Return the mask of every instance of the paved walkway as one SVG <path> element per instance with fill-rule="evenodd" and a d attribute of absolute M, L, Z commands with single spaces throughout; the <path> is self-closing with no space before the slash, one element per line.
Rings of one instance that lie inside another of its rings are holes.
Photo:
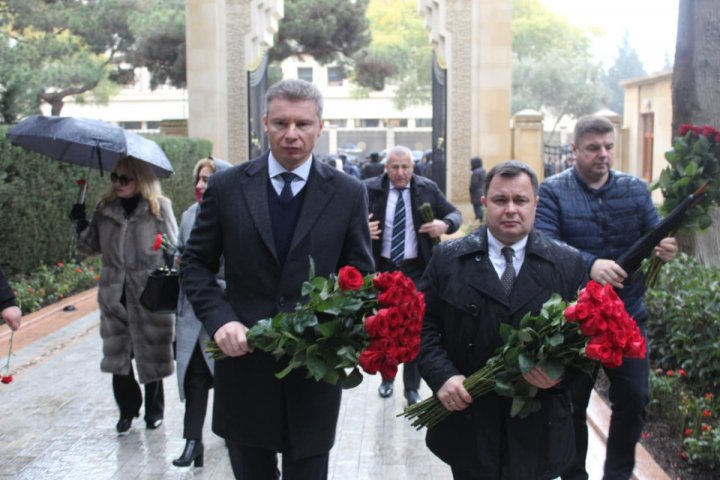
<path fill-rule="evenodd" d="M 205 429 L 205 468 L 176 468 L 170 463 L 183 449 L 182 428 L 183 405 L 178 401 L 177 384 L 174 376 L 165 380 L 166 413 L 164 425 L 155 431 L 146 430 L 142 418 L 136 420 L 128 437 L 117 437 L 115 427 L 118 413 L 112 396 L 110 376 L 99 371 L 101 348 L 98 330 L 99 317 L 94 300 L 94 291 L 68 300 L 51 311 L 28 317 L 16 338 L 16 354 L 11 362 L 15 380 L 10 384 L 0 386 L 0 479 L 66 480 L 193 479 L 231 480 L 232 474 L 223 441 L 211 432 L 209 417 Z M 433 456 L 424 445 L 424 432 L 415 431 L 406 420 L 394 418 L 405 405 L 401 394 L 383 401 L 377 394 L 378 376 L 367 376 L 360 387 L 344 392 L 335 448 L 331 451 L 329 478 L 335 480 L 448 480 L 452 478 L 448 467 Z M 602 436 L 592 429 L 588 468 L 593 480 L 601 478 L 604 447 Z M 7 344 L 7 327 L 0 325 L 0 364 L 4 364 L 4 354 Z M 639 473 L 639 479 L 658 479 L 663 472 Z M 78 308 L 75 312 L 63 312 L 62 307 L 70 302 Z M 424 384 L 420 394 L 428 396 L 430 391 Z"/>

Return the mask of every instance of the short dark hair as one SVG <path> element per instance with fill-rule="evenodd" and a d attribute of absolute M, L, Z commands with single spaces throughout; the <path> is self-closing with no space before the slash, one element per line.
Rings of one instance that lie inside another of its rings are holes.
<path fill-rule="evenodd" d="M 267 114 L 270 103 L 274 100 L 279 98 L 291 101 L 298 101 L 311 100 L 315 102 L 318 119 L 322 119 L 323 105 L 324 104 L 323 95 L 317 87 L 311 83 L 300 79 L 284 79 L 274 84 L 267 89 L 266 96 L 265 110 Z"/>
<path fill-rule="evenodd" d="M 578 119 L 575 125 L 573 142 L 577 145 L 580 140 L 588 133 L 605 134 L 612 132 L 614 135 L 615 131 L 615 127 L 607 118 L 597 115 L 587 115 Z"/>
<path fill-rule="evenodd" d="M 477 157 L 472 157 L 470 162 L 471 164 L 471 170 L 474 170 L 478 168 L 482 168 L 483 164 L 481 157 L 475 156 Z"/>
<path fill-rule="evenodd" d="M 526 164 L 517 160 L 507 160 L 495 166 L 487 173 L 484 188 L 484 192 L 487 194 L 492 179 L 497 175 L 508 178 L 512 178 L 524 173 L 529 176 L 534 193 L 537 197 L 538 189 L 538 178 L 534 171 Z"/>

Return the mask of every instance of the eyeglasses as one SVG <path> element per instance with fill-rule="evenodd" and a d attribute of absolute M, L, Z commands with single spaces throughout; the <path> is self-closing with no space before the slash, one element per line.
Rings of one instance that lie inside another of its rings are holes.
<path fill-rule="evenodd" d="M 113 183 L 117 182 L 122 186 L 127 186 L 130 182 L 134 181 L 134 178 L 126 176 L 127 175 L 118 175 L 115 173 L 111 173 L 110 178 Z"/>

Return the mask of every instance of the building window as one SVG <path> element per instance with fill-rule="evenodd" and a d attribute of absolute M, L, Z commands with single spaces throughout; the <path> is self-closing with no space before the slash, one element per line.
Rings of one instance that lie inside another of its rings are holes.
<path fill-rule="evenodd" d="M 416 120 L 415 118 L 415 123 L 416 127 L 432 127 L 432 119 L 430 118 L 417 118 Z"/>
<path fill-rule="evenodd" d="M 308 82 L 313 82 L 313 71 L 312 67 L 298 67 L 297 71 L 298 73 L 298 79 L 304 80 Z"/>
<path fill-rule="evenodd" d="M 384 123 L 386 127 L 407 127 L 408 125 L 408 120 L 406 119 L 386 119 Z"/>
<path fill-rule="evenodd" d="M 356 120 L 355 121 L 355 127 L 358 128 L 372 128 L 379 127 L 380 125 L 380 120 L 378 119 L 358 119 Z"/>
<path fill-rule="evenodd" d="M 340 67 L 328 67 L 327 71 L 328 79 L 328 86 L 343 86 L 344 74 L 343 69 Z"/>
<path fill-rule="evenodd" d="M 642 114 L 641 120 L 643 136 L 642 139 L 642 167 L 641 174 L 642 178 L 649 182 L 652 182 L 653 166 L 653 154 L 654 132 L 654 113 Z"/>
<path fill-rule="evenodd" d="M 342 128 L 346 127 L 347 123 L 348 122 L 344 119 L 323 119 L 324 123 L 326 127 L 329 126 L 340 128 Z"/>
<path fill-rule="evenodd" d="M 158 121 L 147 121 L 146 124 L 146 129 L 150 131 L 160 130 L 160 122 Z"/>
<path fill-rule="evenodd" d="M 127 130 L 141 130 L 142 128 L 142 122 L 140 121 L 121 121 L 120 123 L 119 121 L 119 126 Z"/>

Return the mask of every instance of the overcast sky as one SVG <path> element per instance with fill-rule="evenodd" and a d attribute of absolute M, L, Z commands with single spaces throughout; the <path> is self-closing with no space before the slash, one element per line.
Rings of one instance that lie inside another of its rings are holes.
<path fill-rule="evenodd" d="M 544 5 L 554 12 L 565 15 L 574 26 L 598 26 L 606 32 L 602 40 L 597 41 L 594 50 L 597 58 L 607 66 L 611 66 L 617 56 L 617 50 L 625 30 L 629 32 L 631 46 L 635 48 L 647 72 L 652 73 L 662 70 L 665 64 L 665 56 L 669 56 L 671 65 L 674 60 L 677 27 L 678 7 L 678 0 L 540 0 Z"/>

